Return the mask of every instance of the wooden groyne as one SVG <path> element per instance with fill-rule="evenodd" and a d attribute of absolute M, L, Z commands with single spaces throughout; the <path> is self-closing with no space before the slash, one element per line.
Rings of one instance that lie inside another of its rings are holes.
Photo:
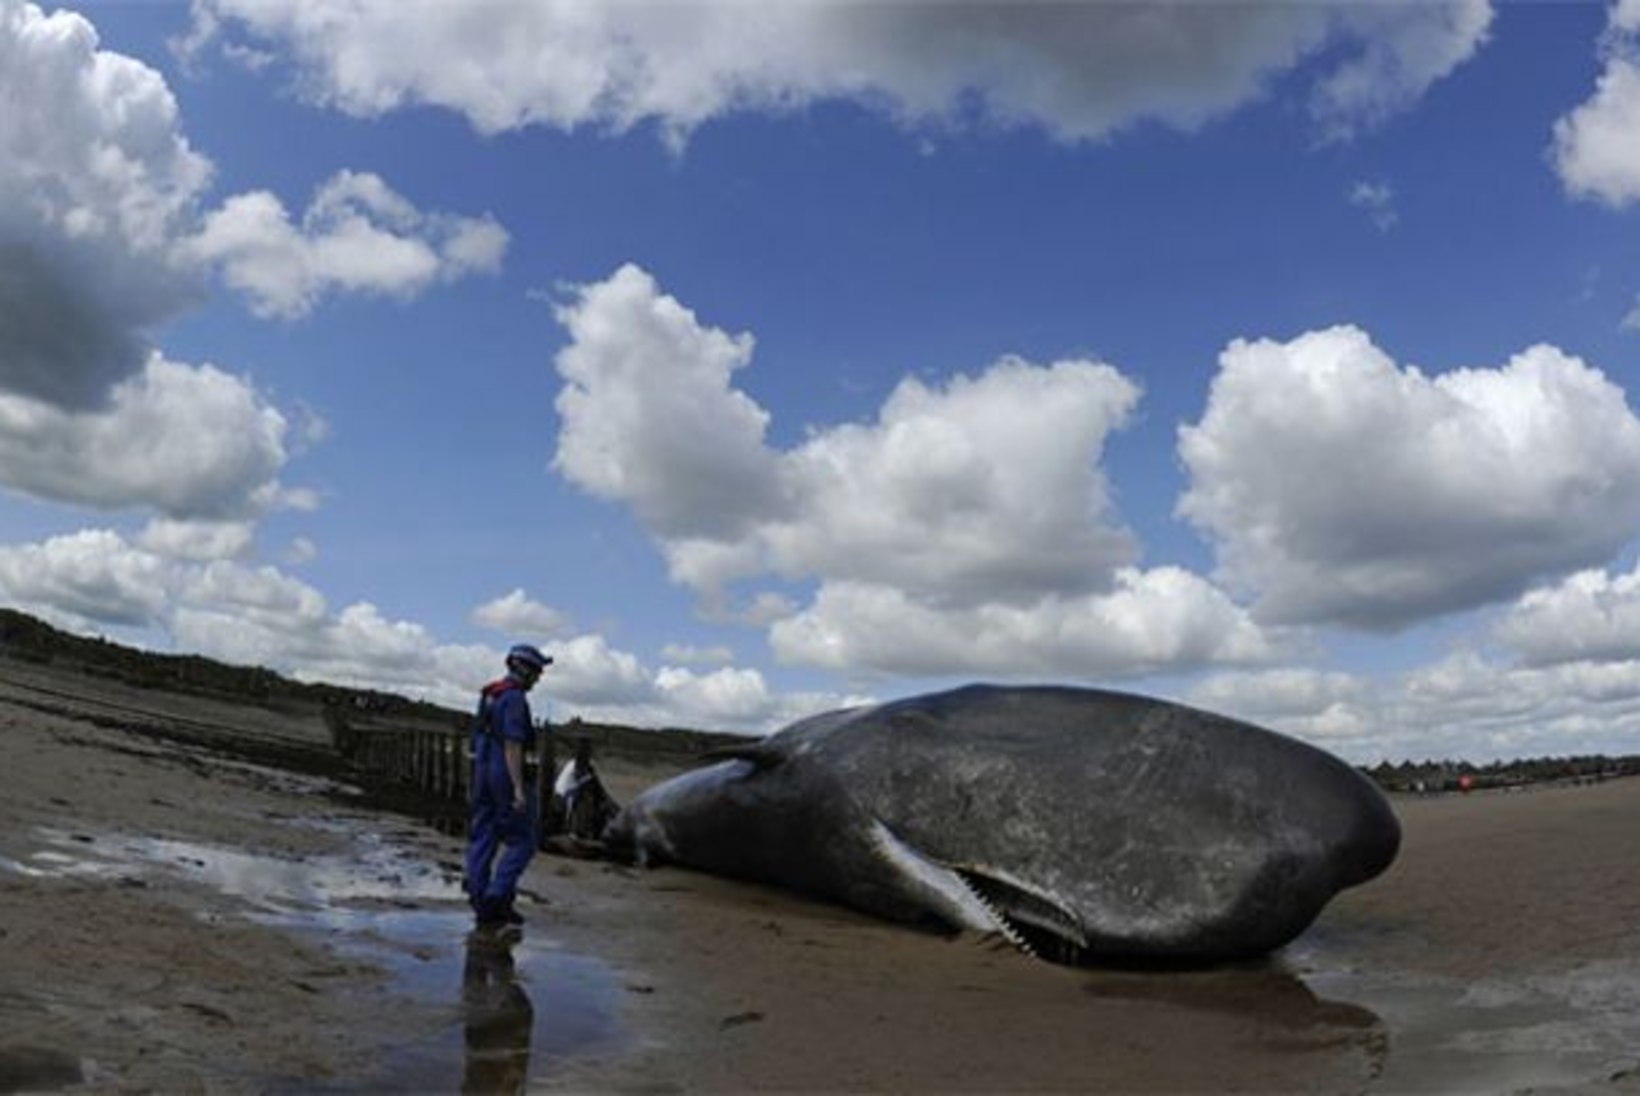
<path fill-rule="evenodd" d="M 467 733 L 386 728 L 356 731 L 355 744 L 350 757 L 355 766 L 380 777 L 410 785 L 436 800 L 465 803 L 471 794 L 472 755 Z"/>
<path fill-rule="evenodd" d="M 472 790 L 473 760 L 470 731 L 467 727 L 444 729 L 357 725 L 342 712 L 326 710 L 326 720 L 338 751 L 365 775 L 412 790 L 429 803 L 447 808 L 441 814 L 464 817 Z M 562 822 L 552 807 L 552 783 L 556 772 L 555 735 L 543 726 L 537 736 L 537 749 L 526 754 L 526 775 L 534 779 L 537 804 L 537 845 L 543 848 Z"/>

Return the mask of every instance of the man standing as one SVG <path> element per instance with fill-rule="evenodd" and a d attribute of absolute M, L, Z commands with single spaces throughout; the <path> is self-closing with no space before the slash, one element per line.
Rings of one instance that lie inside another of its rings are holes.
<path fill-rule="evenodd" d="M 526 695 L 553 659 L 529 644 L 513 645 L 506 658 L 507 675 L 483 688 L 473 728 L 474 763 L 468 845 L 465 860 L 465 886 L 479 926 L 523 923 L 514 906 L 518 880 L 533 855 L 535 846 L 533 789 L 525 779 L 524 752 L 534 746 L 536 734 Z"/>

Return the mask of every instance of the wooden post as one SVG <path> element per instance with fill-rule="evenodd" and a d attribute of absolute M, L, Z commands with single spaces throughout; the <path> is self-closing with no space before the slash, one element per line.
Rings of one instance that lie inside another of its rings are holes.
<path fill-rule="evenodd" d="M 434 757 L 435 774 L 434 793 L 436 797 L 447 800 L 453 798 L 450 794 L 448 757 L 449 735 L 439 734 L 436 740 L 436 751 Z"/>
<path fill-rule="evenodd" d="M 446 736 L 445 745 L 446 785 L 446 797 L 457 801 L 461 800 L 460 783 L 461 736 L 457 735 Z"/>
<path fill-rule="evenodd" d="M 460 739 L 457 735 L 446 735 L 443 741 L 444 777 L 443 793 L 446 799 L 456 801 L 460 800 L 458 770 Z"/>
<path fill-rule="evenodd" d="M 461 800 L 470 802 L 472 793 L 473 760 L 470 754 L 470 737 L 464 737 L 458 741 L 457 761 L 458 783 Z"/>
<path fill-rule="evenodd" d="M 451 797 L 458 802 L 464 800 L 464 780 L 463 776 L 465 741 L 465 735 L 458 734 L 452 736 L 449 743 L 449 756 Z"/>
<path fill-rule="evenodd" d="M 537 849 L 544 848 L 548 832 L 548 820 L 551 813 L 551 796 L 555 774 L 553 736 L 544 719 L 539 728 L 536 741 L 537 768 L 536 785 L 535 845 Z"/>

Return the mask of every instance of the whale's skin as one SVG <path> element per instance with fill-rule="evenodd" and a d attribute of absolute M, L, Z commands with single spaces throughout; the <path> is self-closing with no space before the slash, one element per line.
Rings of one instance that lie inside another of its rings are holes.
<path fill-rule="evenodd" d="M 1337 892 L 1383 873 L 1400 849 L 1400 826 L 1387 800 L 1363 774 L 1321 749 L 1243 722 L 1165 701 L 1100 689 L 974 686 L 871 707 L 834 712 L 798 722 L 721 760 L 648 788 L 613 819 L 604 836 L 612 853 L 640 863 L 667 862 L 804 891 L 889 919 L 1003 934 L 1046 958 L 1062 961 L 1218 961 L 1255 956 L 1279 948 L 1303 931 Z"/>

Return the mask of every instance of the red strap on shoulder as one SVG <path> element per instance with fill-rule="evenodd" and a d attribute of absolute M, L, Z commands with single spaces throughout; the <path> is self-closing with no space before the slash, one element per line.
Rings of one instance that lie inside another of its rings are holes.
<path fill-rule="evenodd" d="M 488 699 L 494 699 L 510 689 L 514 689 L 519 687 L 517 682 L 509 678 L 502 678 L 485 685 L 482 690 L 483 696 Z"/>

